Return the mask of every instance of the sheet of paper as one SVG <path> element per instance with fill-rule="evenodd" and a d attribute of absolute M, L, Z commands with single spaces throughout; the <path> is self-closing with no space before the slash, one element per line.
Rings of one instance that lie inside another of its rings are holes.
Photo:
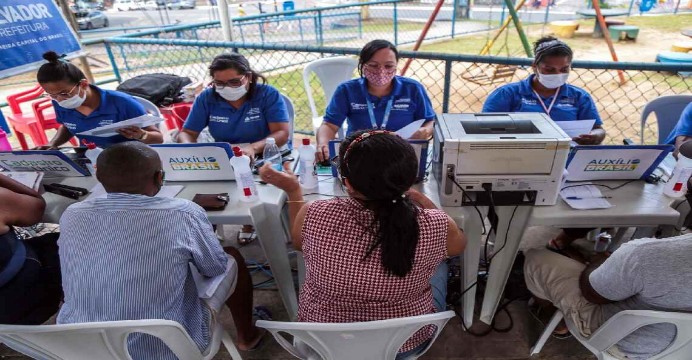
<path fill-rule="evenodd" d="M 170 198 L 174 198 L 184 187 L 183 185 L 164 185 L 161 189 L 156 195 L 156 197 Z M 99 183 L 90 190 L 90 193 L 86 200 L 98 198 L 102 198 L 106 197 L 107 193 L 102 184 Z"/>
<path fill-rule="evenodd" d="M 560 195 L 567 204 L 574 209 L 582 210 L 591 209 L 602 209 L 609 208 L 613 206 L 603 195 L 598 187 L 590 184 L 578 185 L 580 186 L 568 185 L 566 189 L 561 190 Z"/>
<path fill-rule="evenodd" d="M 196 286 L 198 297 L 202 299 L 211 309 L 220 310 L 224 304 L 225 300 L 223 295 L 232 293 L 236 285 L 237 269 L 237 262 L 228 260 L 224 273 L 214 277 L 207 277 L 200 274 L 197 268 L 191 263 L 189 263 L 190 271 Z M 224 281 L 227 277 L 232 277 L 233 281 Z"/>
<path fill-rule="evenodd" d="M 115 130 L 131 126 L 135 126 L 142 128 L 157 124 L 163 121 L 163 119 L 150 115 L 143 115 L 138 117 L 133 118 L 119 122 L 99 127 L 76 134 L 78 135 L 108 137 L 119 134 Z"/>
<path fill-rule="evenodd" d="M 6 176 L 32 189 L 37 190 L 39 187 L 44 175 L 42 172 L 0 172 L 0 175 Z"/>
<path fill-rule="evenodd" d="M 422 120 L 417 120 L 402 128 L 395 132 L 399 136 L 404 139 L 409 139 L 422 125 L 425 121 L 425 119 L 420 119 Z"/>
<path fill-rule="evenodd" d="M 580 135 L 587 134 L 592 130 L 596 120 L 575 120 L 573 121 L 556 121 L 555 123 L 562 128 L 565 133 L 572 138 L 576 137 Z"/>

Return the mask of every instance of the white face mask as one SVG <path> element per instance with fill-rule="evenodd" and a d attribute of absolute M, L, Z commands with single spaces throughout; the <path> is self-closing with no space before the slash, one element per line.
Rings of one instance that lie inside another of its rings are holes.
<path fill-rule="evenodd" d="M 86 91 L 83 96 L 84 97 L 80 96 L 81 91 L 81 87 L 79 87 L 77 94 L 69 98 L 64 100 L 58 101 L 58 105 L 64 108 L 69 109 L 74 109 L 82 105 L 86 99 Z"/>
<path fill-rule="evenodd" d="M 549 89 L 554 89 L 560 87 L 566 83 L 570 73 L 551 74 L 547 74 L 537 73 L 538 81 L 544 86 Z"/>
<path fill-rule="evenodd" d="M 228 87 L 228 86 L 220 88 L 217 87 L 215 90 L 221 97 L 229 101 L 235 101 L 243 97 L 247 93 L 247 89 L 244 85 L 237 88 Z"/>

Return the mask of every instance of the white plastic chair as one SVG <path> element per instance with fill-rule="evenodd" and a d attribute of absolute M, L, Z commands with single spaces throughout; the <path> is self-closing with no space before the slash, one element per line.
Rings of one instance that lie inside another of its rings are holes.
<path fill-rule="evenodd" d="M 316 130 L 321 125 L 323 118 L 317 111 L 310 83 L 310 74 L 315 73 L 321 84 L 325 99 L 328 104 L 338 85 L 341 83 L 351 79 L 358 64 L 358 60 L 350 57 L 332 57 L 330 58 L 324 58 L 316 60 L 305 66 L 303 73 L 303 77 L 305 90 L 308 97 L 309 103 L 313 118 L 313 125 Z M 342 130 L 339 137 L 343 137 Z"/>
<path fill-rule="evenodd" d="M 677 334 L 672 344 L 664 351 L 648 360 L 675 360 L 688 359 L 692 351 L 692 313 L 669 312 L 642 310 L 626 310 L 618 313 L 607 321 L 595 332 L 588 338 L 583 337 L 579 330 L 571 320 L 564 318 L 568 328 L 574 337 L 600 360 L 618 360 L 606 351 L 612 346 L 636 330 L 644 326 L 660 323 L 669 323 L 677 326 Z M 556 327 L 563 318 L 563 313 L 557 310 L 536 344 L 531 350 L 531 355 L 538 354 Z"/>
<path fill-rule="evenodd" d="M 163 118 L 161 113 L 158 107 L 151 102 L 143 98 L 137 96 L 133 96 L 144 108 L 147 113 L 154 116 L 161 118 Z"/>
<path fill-rule="evenodd" d="M 643 145 L 644 139 L 644 133 L 647 119 L 651 112 L 655 112 L 658 126 L 658 143 L 662 144 L 666 139 L 674 128 L 679 120 L 683 110 L 692 100 L 692 94 L 687 94 L 683 95 L 676 95 L 662 96 L 648 102 L 642 111 L 641 118 L 641 142 Z"/>
<path fill-rule="evenodd" d="M 410 358 L 415 359 L 427 352 L 450 318 L 456 316 L 452 310 L 445 312 L 402 318 L 366 322 L 346 323 L 279 322 L 258 320 L 256 325 L 270 331 L 278 343 L 294 356 L 301 359 L 344 360 L 357 359 L 370 360 L 395 359 L 399 349 L 415 332 L 427 325 L 435 325 L 436 329 L 430 344 L 420 353 Z M 292 335 L 294 339 L 294 345 L 281 335 L 282 332 Z"/>
<path fill-rule="evenodd" d="M 222 341 L 234 360 L 242 359 L 231 338 L 218 322 L 214 327 L 210 343 L 205 352 L 201 353 L 182 325 L 174 321 L 166 320 L 129 320 L 123 321 L 31 326 L 21 325 L 0 325 L 0 341 L 10 348 L 36 359 L 61 360 L 65 359 L 76 360 L 131 360 L 127 347 L 127 337 L 132 333 L 143 333 L 155 336 L 162 340 L 179 359 L 194 360 L 203 360 L 212 359 L 217 353 Z"/>

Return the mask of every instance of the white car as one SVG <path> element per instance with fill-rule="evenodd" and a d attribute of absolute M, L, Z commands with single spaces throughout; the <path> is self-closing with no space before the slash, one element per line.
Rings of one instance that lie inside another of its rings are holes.
<path fill-rule="evenodd" d="M 124 11 L 137 10 L 141 8 L 139 2 L 135 0 L 115 0 L 113 6 L 113 8 L 119 11 Z"/>

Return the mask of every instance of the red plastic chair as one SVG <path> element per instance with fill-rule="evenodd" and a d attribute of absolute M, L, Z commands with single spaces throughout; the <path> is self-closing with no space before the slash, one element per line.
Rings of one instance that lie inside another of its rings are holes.
<path fill-rule="evenodd" d="M 6 117 L 23 150 L 28 150 L 29 148 L 26 142 L 25 135 L 29 135 L 35 146 L 44 145 L 48 143 L 44 130 L 41 124 L 34 114 L 25 113 L 22 111 L 21 104 L 27 102 L 37 99 L 44 93 L 43 89 L 39 85 L 29 90 L 7 96 L 7 101 L 11 110 L 11 114 Z M 48 116 L 46 120 L 55 120 L 55 114 L 52 114 L 52 119 Z"/>
<path fill-rule="evenodd" d="M 177 103 L 167 107 L 159 108 L 165 120 L 165 123 L 168 130 L 172 130 L 174 129 L 181 130 L 185 121 L 191 110 L 193 103 Z"/>
<path fill-rule="evenodd" d="M 45 136 L 45 130 L 52 129 L 59 129 L 62 125 L 56 121 L 56 117 L 54 111 L 46 113 L 46 110 L 54 108 L 50 99 L 44 99 L 35 102 L 32 104 L 32 108 L 36 119 L 37 119 L 43 130 L 44 138 Z M 69 141 L 74 146 L 78 146 L 78 143 L 73 136 Z M 40 145 L 44 145 L 48 143 L 47 138 L 45 144 Z"/>

